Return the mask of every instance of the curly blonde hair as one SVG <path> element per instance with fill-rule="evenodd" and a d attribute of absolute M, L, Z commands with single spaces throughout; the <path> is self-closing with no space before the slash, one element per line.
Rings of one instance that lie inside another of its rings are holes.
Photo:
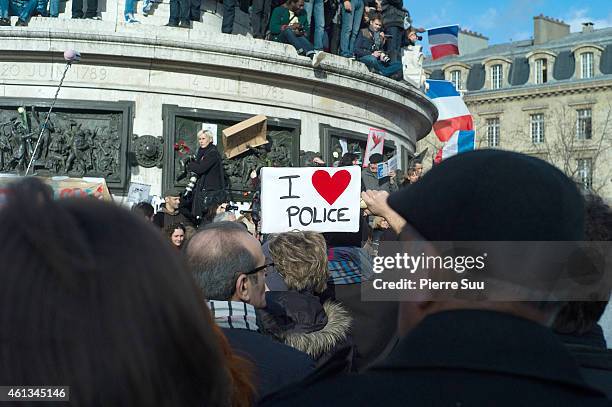
<path fill-rule="evenodd" d="M 279 234 L 270 241 L 270 254 L 277 270 L 281 275 L 290 290 L 311 290 L 316 294 L 323 292 L 326 288 L 329 275 L 327 259 L 327 249 L 325 239 L 320 233 L 295 231 Z"/>

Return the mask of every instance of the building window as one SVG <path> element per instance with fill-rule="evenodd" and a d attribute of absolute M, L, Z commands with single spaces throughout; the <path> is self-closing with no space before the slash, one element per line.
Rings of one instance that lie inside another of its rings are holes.
<path fill-rule="evenodd" d="M 531 120 L 531 139 L 533 144 L 539 144 L 544 142 L 544 115 L 541 113 L 537 114 L 533 114 L 530 116 Z"/>
<path fill-rule="evenodd" d="M 455 88 L 457 91 L 461 90 L 461 71 L 457 70 L 455 70 L 450 72 L 450 81 L 454 84 Z"/>
<path fill-rule="evenodd" d="M 538 84 L 543 84 L 547 82 L 547 60 L 545 59 L 539 59 L 535 61 L 535 83 Z"/>
<path fill-rule="evenodd" d="M 502 64 L 497 64 L 499 65 L 493 65 L 491 68 L 491 85 L 492 89 L 501 89 L 502 85 L 503 75 L 502 68 Z"/>
<path fill-rule="evenodd" d="M 583 159 L 577 159 L 577 179 L 584 189 L 591 190 L 593 181 L 593 176 L 592 159 L 588 158 Z"/>
<path fill-rule="evenodd" d="M 578 140 L 584 140 L 591 139 L 592 133 L 592 109 L 578 109 L 577 112 L 576 135 Z"/>
<path fill-rule="evenodd" d="M 498 147 L 500 138 L 500 122 L 499 118 L 492 118 L 486 120 L 487 128 L 487 139 L 489 147 Z"/>
<path fill-rule="evenodd" d="M 591 52 L 581 53 L 581 74 L 582 74 L 581 78 L 584 79 L 592 78 L 594 75 L 594 64 L 593 62 L 594 58 L 594 54 Z"/>

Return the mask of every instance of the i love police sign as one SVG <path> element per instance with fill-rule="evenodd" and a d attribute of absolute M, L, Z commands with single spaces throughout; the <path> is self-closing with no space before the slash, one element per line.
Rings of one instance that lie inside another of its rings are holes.
<path fill-rule="evenodd" d="M 335 168 L 318 167 L 296 168 L 274 168 L 266 167 L 261 170 L 261 233 L 280 233 L 295 230 L 323 232 L 355 232 L 359 230 L 361 180 L 360 168 L 356 166 Z"/>

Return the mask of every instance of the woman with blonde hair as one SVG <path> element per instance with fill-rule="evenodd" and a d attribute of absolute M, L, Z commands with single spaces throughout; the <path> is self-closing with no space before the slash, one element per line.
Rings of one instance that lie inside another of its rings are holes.
<path fill-rule="evenodd" d="M 308 354 L 315 360 L 321 362 L 327 359 L 340 349 L 350 346 L 349 332 L 351 321 L 349 314 L 340 304 L 330 300 L 322 300 L 320 296 L 326 290 L 329 273 L 327 262 L 327 249 L 325 240 L 321 234 L 313 232 L 301 232 L 297 231 L 277 235 L 269 243 L 270 256 L 278 272 L 288 287 L 288 291 L 269 291 L 266 295 L 267 306 L 260 314 L 264 331 L 291 346 Z"/>

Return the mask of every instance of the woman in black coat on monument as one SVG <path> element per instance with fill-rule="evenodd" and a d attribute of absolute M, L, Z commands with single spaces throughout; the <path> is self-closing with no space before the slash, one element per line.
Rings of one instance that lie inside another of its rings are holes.
<path fill-rule="evenodd" d="M 225 201 L 226 197 L 223 166 L 221 156 L 213 142 L 213 136 L 211 132 L 207 130 L 200 130 L 197 134 L 199 148 L 195 159 L 188 164 L 188 170 L 197 174 L 199 178 L 194 189 L 192 208 L 192 213 L 195 218 L 201 217 L 204 211 L 209 207 L 213 205 L 217 205 Z"/>

